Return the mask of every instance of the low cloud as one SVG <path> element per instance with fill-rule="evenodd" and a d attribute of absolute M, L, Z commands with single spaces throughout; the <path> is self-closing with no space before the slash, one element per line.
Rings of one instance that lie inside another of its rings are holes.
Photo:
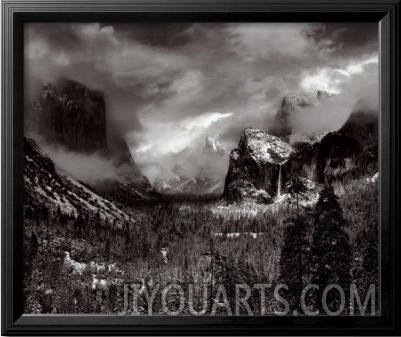
<path fill-rule="evenodd" d="M 221 175 L 225 173 L 227 163 L 222 164 L 224 159 L 220 157 L 209 158 L 203 155 L 203 149 L 206 137 L 217 134 L 220 127 L 230 119 L 233 113 L 206 112 L 198 116 L 188 117 L 178 122 L 171 121 L 162 123 L 157 121 L 146 124 L 150 130 L 144 130 L 144 134 L 132 133 L 128 138 L 136 145 L 136 149 L 133 154 L 143 171 L 151 181 L 161 177 L 168 178 L 169 173 L 177 164 L 181 166 L 184 172 L 186 177 L 192 178 L 197 176 L 202 167 L 210 167 L 209 172 L 214 175 L 219 174 Z M 221 167 L 225 167 L 224 171 Z"/>
<path fill-rule="evenodd" d="M 319 90 L 323 90 L 337 95 L 344 91 L 344 87 L 349 82 L 362 77 L 368 79 L 377 86 L 378 80 L 377 74 L 368 73 L 371 77 L 367 76 L 364 73 L 369 65 L 374 65 L 375 70 L 378 70 L 378 55 L 375 54 L 365 59 L 351 61 L 345 68 L 336 68 L 324 67 L 309 73 L 305 73 L 305 75 L 301 81 L 300 86 L 301 90 L 311 93 Z M 370 93 L 378 97 L 378 90 L 374 93 Z M 353 91 L 354 95 L 355 91 Z"/>
<path fill-rule="evenodd" d="M 365 60 L 354 62 L 343 69 L 323 69 L 315 76 L 317 87 L 304 87 L 308 93 L 316 93 L 315 90 L 325 83 L 330 85 L 326 88 L 328 92 L 336 93 L 334 95 L 324 99 L 311 107 L 297 108 L 291 116 L 291 123 L 295 134 L 293 138 L 296 139 L 305 136 L 309 136 L 318 135 L 324 132 L 337 130 L 342 126 L 349 116 L 356 108 L 378 113 L 379 109 L 379 88 L 378 57 L 372 57 Z M 318 83 L 321 78 L 321 73 L 330 74 L 324 82 Z M 312 83 L 312 81 L 305 83 Z"/>
<path fill-rule="evenodd" d="M 119 168 L 116 167 L 111 159 L 110 160 L 99 154 L 94 153 L 92 154 L 83 154 L 69 151 L 61 147 L 55 147 L 51 145 L 42 143 L 41 146 L 45 152 L 47 154 L 51 157 L 58 169 L 72 176 L 78 180 L 88 183 L 96 184 L 97 182 L 105 180 L 113 180 L 118 179 L 119 173 Z"/>
<path fill-rule="evenodd" d="M 322 105 L 294 116 L 293 122 L 301 133 L 311 133 L 323 128 L 333 128 L 342 123 L 358 100 L 377 100 L 378 40 L 377 23 L 202 23 L 148 24 L 141 23 L 123 24 L 71 23 L 27 23 L 25 27 L 25 105 L 35 98 L 43 84 L 61 77 L 67 77 L 104 92 L 106 99 L 108 139 L 110 147 L 122 141 L 127 141 L 138 165 L 149 172 L 151 167 L 170 165 L 176 153 L 187 147 L 201 147 L 206 136 L 220 134 L 222 141 L 229 150 L 237 144 L 242 130 L 247 127 L 269 128 L 283 96 L 290 92 L 313 92 L 324 89 L 337 94 Z M 196 152 L 189 151 L 187 156 L 181 156 L 183 162 L 198 163 Z M 99 165 L 105 172 L 111 169 L 107 166 Z M 214 160 L 226 165 L 225 158 Z M 60 159 L 60 165 L 72 165 L 65 161 Z M 72 160 L 85 160 L 77 156 Z"/>

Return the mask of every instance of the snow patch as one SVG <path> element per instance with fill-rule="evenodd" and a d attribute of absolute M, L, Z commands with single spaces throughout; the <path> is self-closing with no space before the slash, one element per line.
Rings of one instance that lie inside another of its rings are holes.
<path fill-rule="evenodd" d="M 71 259 L 70 254 L 67 250 L 65 253 L 64 263 L 68 266 L 72 267 L 74 270 L 80 274 L 86 269 L 87 265 L 86 263 L 81 263 Z"/>
<path fill-rule="evenodd" d="M 371 183 L 376 183 L 378 180 L 379 176 L 379 172 L 376 173 L 371 177 L 366 178 L 366 182 Z"/>
<path fill-rule="evenodd" d="M 168 262 L 167 254 L 168 252 L 168 248 L 164 247 L 161 249 L 161 253 L 163 260 L 163 261 L 166 265 Z"/>
<path fill-rule="evenodd" d="M 248 128 L 244 130 L 240 143 L 241 143 L 245 142 L 246 147 L 249 152 L 249 154 L 256 162 L 265 163 L 272 163 L 280 165 L 284 164 L 290 157 L 295 150 L 292 146 L 275 136 L 270 135 L 267 131 L 256 129 Z M 240 149 L 242 146 L 240 144 Z"/>
<path fill-rule="evenodd" d="M 242 232 L 244 233 L 236 232 L 223 233 L 221 232 L 217 232 L 213 235 L 220 237 L 234 238 L 238 238 L 241 236 L 248 236 L 254 239 L 262 235 L 263 235 L 267 234 L 263 232 L 256 233 L 258 232 Z"/>

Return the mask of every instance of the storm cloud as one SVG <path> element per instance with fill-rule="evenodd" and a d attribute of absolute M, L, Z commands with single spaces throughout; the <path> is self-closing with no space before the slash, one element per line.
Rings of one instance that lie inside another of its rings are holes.
<path fill-rule="evenodd" d="M 339 128 L 359 101 L 364 101 L 371 110 L 378 110 L 378 27 L 376 23 L 234 23 L 159 23 L 100 24 L 96 23 L 30 23 L 25 26 L 25 102 L 33 100 L 43 84 L 65 77 L 78 81 L 94 89 L 103 90 L 106 98 L 109 140 L 112 144 L 114 139 L 123 139 L 128 142 L 131 152 L 145 174 L 148 167 L 173 165 L 171 157 L 189 146 L 200 147 L 206 137 L 219 135 L 229 151 L 237 144 L 242 130 L 246 127 L 269 128 L 285 94 L 296 92 L 314 96 L 319 89 L 337 94 L 318 106 L 293 114 L 293 124 L 300 135 Z"/>

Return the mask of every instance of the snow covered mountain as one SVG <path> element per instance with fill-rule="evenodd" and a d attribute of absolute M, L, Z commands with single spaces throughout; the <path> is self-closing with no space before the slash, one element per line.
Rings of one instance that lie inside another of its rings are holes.
<path fill-rule="evenodd" d="M 215 155 L 222 156 L 226 153 L 226 150 L 223 145 L 219 137 L 218 136 L 214 137 L 208 136 L 205 141 L 205 145 L 203 151 L 204 153 L 209 154 Z"/>
<path fill-rule="evenodd" d="M 337 131 L 328 133 L 321 138 L 313 141 L 307 140 L 290 145 L 281 138 L 273 136 L 266 131 L 254 129 L 245 129 L 241 137 L 238 147 L 231 152 L 229 169 L 225 181 L 224 196 L 227 201 L 232 202 L 242 201 L 250 199 L 262 203 L 268 203 L 281 194 L 290 179 L 295 176 L 305 179 L 308 185 L 322 184 L 333 181 L 356 179 L 366 175 L 372 175 L 378 171 L 378 118 L 376 113 L 369 111 L 363 111 L 355 110 L 349 117 L 343 126 Z"/>
<path fill-rule="evenodd" d="M 24 170 L 25 194 L 25 200 L 26 212 L 34 213 L 40 210 L 54 213 L 59 212 L 63 214 L 74 218 L 90 214 L 98 214 L 103 219 L 107 219 L 108 223 L 128 221 L 134 223 L 139 214 L 131 209 L 110 199 L 96 192 L 85 184 L 76 180 L 72 177 L 60 174 L 51 159 L 44 153 L 33 139 L 24 138 L 24 159 L 25 163 Z"/>
<path fill-rule="evenodd" d="M 172 169 L 167 172 L 163 172 L 163 176 L 156 179 L 153 186 L 160 192 L 170 194 L 178 194 L 199 195 L 208 194 L 219 195 L 223 192 L 224 184 L 224 176 L 219 176 L 216 172 L 216 161 L 222 161 L 228 155 L 227 151 L 218 136 L 214 137 L 208 136 L 205 140 L 204 148 L 189 148 L 177 154 L 174 158 L 176 162 Z M 186 169 L 188 158 L 196 158 L 201 161 L 201 165 L 197 168 L 195 173 Z"/>
<path fill-rule="evenodd" d="M 295 151 L 292 146 L 282 140 L 278 137 L 270 135 L 267 131 L 249 128 L 244 130 L 239 143 L 238 149 L 234 149 L 231 153 L 229 167 L 225 182 L 224 197 L 229 201 L 241 201 L 249 199 L 264 203 L 270 202 L 276 193 L 278 186 L 281 165 L 287 161 Z"/>

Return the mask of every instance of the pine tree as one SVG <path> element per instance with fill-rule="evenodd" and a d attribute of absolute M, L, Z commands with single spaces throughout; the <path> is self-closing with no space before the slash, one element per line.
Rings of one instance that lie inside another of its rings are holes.
<path fill-rule="evenodd" d="M 341 286 L 345 294 L 345 308 L 348 308 L 347 302 L 350 283 L 350 273 L 352 254 L 352 250 L 349 241 L 349 237 L 344 228 L 346 224 L 341 208 L 337 200 L 338 199 L 331 186 L 325 186 L 321 192 L 316 206 L 315 221 L 315 231 L 313 235 L 313 246 L 314 266 L 313 270 L 314 276 L 311 282 L 319 286 L 319 291 L 315 293 L 313 301 L 318 309 L 322 309 L 322 295 L 324 290 L 328 285 L 333 284 Z M 341 300 L 340 294 L 335 288 L 327 294 L 327 305 L 330 310 L 335 311 L 340 308 Z"/>
<path fill-rule="evenodd" d="M 286 226 L 284 232 L 284 244 L 281 251 L 280 266 L 280 282 L 288 286 L 288 290 L 285 297 L 289 303 L 291 310 L 300 309 L 300 303 L 301 293 L 304 287 L 307 270 L 309 246 L 309 242 L 307 240 L 307 232 L 308 228 L 307 223 L 307 219 L 303 216 L 286 218 Z"/>
<path fill-rule="evenodd" d="M 359 247 L 354 254 L 352 273 L 353 282 L 356 286 L 362 299 L 366 297 L 371 284 L 378 285 L 378 272 L 379 268 L 378 263 L 378 232 L 377 221 L 373 221 L 373 225 L 367 223 L 366 227 L 359 232 L 356 238 L 356 247 Z M 379 296 L 376 292 L 376 298 Z M 360 309 L 355 308 L 357 312 Z"/>
<path fill-rule="evenodd" d="M 26 261 L 25 266 L 25 275 L 27 278 L 31 278 L 31 273 L 33 266 L 35 262 L 35 259 L 38 253 L 39 245 L 38 239 L 36 233 L 32 230 L 29 245 L 27 245 L 25 260 Z"/>
<path fill-rule="evenodd" d="M 37 236 L 35 232 L 33 231 L 32 230 L 30 241 L 30 259 L 32 260 L 36 257 L 38 250 L 39 245 Z"/>
<path fill-rule="evenodd" d="M 291 178 L 291 182 L 288 188 L 288 191 L 291 195 L 296 197 L 296 200 L 297 214 L 299 218 L 299 196 L 304 194 L 306 191 L 307 190 L 305 185 L 299 177 L 295 176 Z"/>
<path fill-rule="evenodd" d="M 111 248 L 110 247 L 110 241 L 109 237 L 106 241 L 105 248 L 105 256 L 107 261 L 111 260 L 110 259 Z"/>

